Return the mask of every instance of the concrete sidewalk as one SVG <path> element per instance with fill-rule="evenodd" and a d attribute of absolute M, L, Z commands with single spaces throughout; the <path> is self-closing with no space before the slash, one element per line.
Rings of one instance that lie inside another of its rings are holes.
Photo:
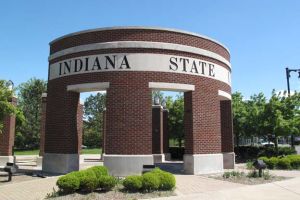
<path fill-rule="evenodd" d="M 257 185 L 246 186 L 235 188 L 210 191 L 204 191 L 199 193 L 189 194 L 180 194 L 177 196 L 172 197 L 160 198 L 154 200 L 183 200 L 181 199 L 188 200 L 300 200 L 300 177 L 292 179 L 265 184 Z"/>
<path fill-rule="evenodd" d="M 17 183 L 9 184 L 1 186 L 0 187 L 0 199 L 3 200 L 38 200 L 43 199 L 46 197 L 47 193 L 51 193 L 54 187 L 57 191 L 56 182 L 56 181 L 58 179 L 57 175 L 56 177 L 52 177 L 35 180 L 26 181 Z"/>

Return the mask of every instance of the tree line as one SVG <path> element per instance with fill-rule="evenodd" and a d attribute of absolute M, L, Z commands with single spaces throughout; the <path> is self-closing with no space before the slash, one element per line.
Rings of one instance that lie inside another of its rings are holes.
<path fill-rule="evenodd" d="M 276 150 L 278 147 L 278 137 L 283 136 L 295 136 L 300 134 L 300 93 L 296 92 L 289 96 L 286 91 L 282 92 L 276 92 L 273 90 L 269 99 L 262 93 L 257 94 L 253 95 L 246 101 L 243 96 L 240 92 L 236 92 L 232 94 L 233 125 L 234 132 L 236 139 L 236 145 L 238 146 L 239 138 L 244 136 L 249 137 L 255 136 L 266 140 L 270 140 L 274 142 Z"/>

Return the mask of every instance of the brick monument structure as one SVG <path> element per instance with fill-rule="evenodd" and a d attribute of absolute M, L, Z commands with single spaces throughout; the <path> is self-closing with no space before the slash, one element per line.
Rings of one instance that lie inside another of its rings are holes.
<path fill-rule="evenodd" d="M 219 172 L 226 168 L 231 168 L 234 164 L 231 109 L 231 68 L 229 51 L 225 46 L 210 38 L 193 33 L 171 29 L 143 27 L 115 27 L 89 30 L 69 34 L 50 42 L 49 70 L 43 166 L 43 172 L 64 173 L 79 169 L 79 155 L 81 140 L 78 136 L 78 114 L 79 110 L 78 105 L 80 92 L 106 90 L 107 94 L 106 105 L 105 142 L 104 165 L 108 167 L 111 173 L 118 176 L 141 173 L 143 165 L 155 163 L 153 154 L 167 152 L 161 145 L 158 149 L 153 149 L 153 141 L 152 118 L 152 105 L 151 94 L 152 90 L 170 90 L 184 92 L 184 106 L 185 144 L 184 169 L 186 173 L 197 174 Z M 162 110 L 158 115 L 164 115 Z M 158 142 L 163 145 L 163 140 Z"/>
<path fill-rule="evenodd" d="M 4 119 L 4 125 L 2 133 L 0 135 L 0 166 L 5 166 L 7 162 L 13 162 L 14 158 L 13 157 L 13 149 L 15 137 L 15 132 L 16 116 L 14 115 L 7 115 Z M 18 105 L 17 104 L 17 99 L 16 97 L 12 97 L 11 100 L 11 104 L 14 106 Z"/>

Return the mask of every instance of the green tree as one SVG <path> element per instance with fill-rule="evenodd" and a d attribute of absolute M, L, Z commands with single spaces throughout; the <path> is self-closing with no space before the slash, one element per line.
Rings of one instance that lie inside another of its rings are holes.
<path fill-rule="evenodd" d="M 16 114 L 20 116 L 21 116 L 21 114 L 16 107 L 12 105 L 10 101 L 13 96 L 13 91 L 8 88 L 8 82 L 4 80 L 0 80 L 0 133 L 2 133 L 4 125 L 3 122 L 5 116 L 10 115 Z"/>
<path fill-rule="evenodd" d="M 17 124 L 16 131 L 16 147 L 21 148 L 30 148 L 30 149 L 39 147 L 40 137 L 40 126 L 41 120 L 40 116 L 41 110 L 41 103 L 42 93 L 45 93 L 47 90 L 47 82 L 41 79 L 33 78 L 26 82 L 19 85 L 18 90 L 18 108 L 24 113 L 25 120 L 23 124 Z"/>
<path fill-rule="evenodd" d="M 169 110 L 169 119 L 168 124 L 169 122 L 169 128 L 170 138 L 176 139 L 180 147 L 182 147 L 182 145 L 184 137 L 184 99 L 182 94 L 178 95 L 177 94 L 177 98 L 173 101 L 173 104 L 170 104 L 170 98 L 169 100 L 169 104 L 167 100 L 167 106 Z"/>
<path fill-rule="evenodd" d="M 106 94 L 98 93 L 95 95 L 91 95 L 85 100 L 84 105 L 84 117 L 83 144 L 88 146 L 89 147 L 99 147 L 102 142 L 103 138 L 103 112 L 105 109 Z"/>
<path fill-rule="evenodd" d="M 235 136 L 236 144 L 238 147 L 239 145 L 239 138 L 246 135 L 246 131 L 245 127 L 247 122 L 247 114 L 246 103 L 243 101 L 243 97 L 241 93 L 240 92 L 236 92 L 232 94 L 232 104 L 233 122 L 233 131 Z"/>

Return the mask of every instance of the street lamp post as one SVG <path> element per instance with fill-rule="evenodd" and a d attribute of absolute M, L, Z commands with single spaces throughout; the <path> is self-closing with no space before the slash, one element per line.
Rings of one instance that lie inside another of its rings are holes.
<path fill-rule="evenodd" d="M 300 69 L 289 69 L 287 66 L 286 68 L 286 76 L 287 82 L 288 96 L 290 96 L 290 84 L 289 80 L 291 75 L 289 74 L 292 72 L 298 72 L 298 78 L 300 78 Z M 294 134 L 292 134 L 291 137 L 291 146 L 294 147 Z"/>

